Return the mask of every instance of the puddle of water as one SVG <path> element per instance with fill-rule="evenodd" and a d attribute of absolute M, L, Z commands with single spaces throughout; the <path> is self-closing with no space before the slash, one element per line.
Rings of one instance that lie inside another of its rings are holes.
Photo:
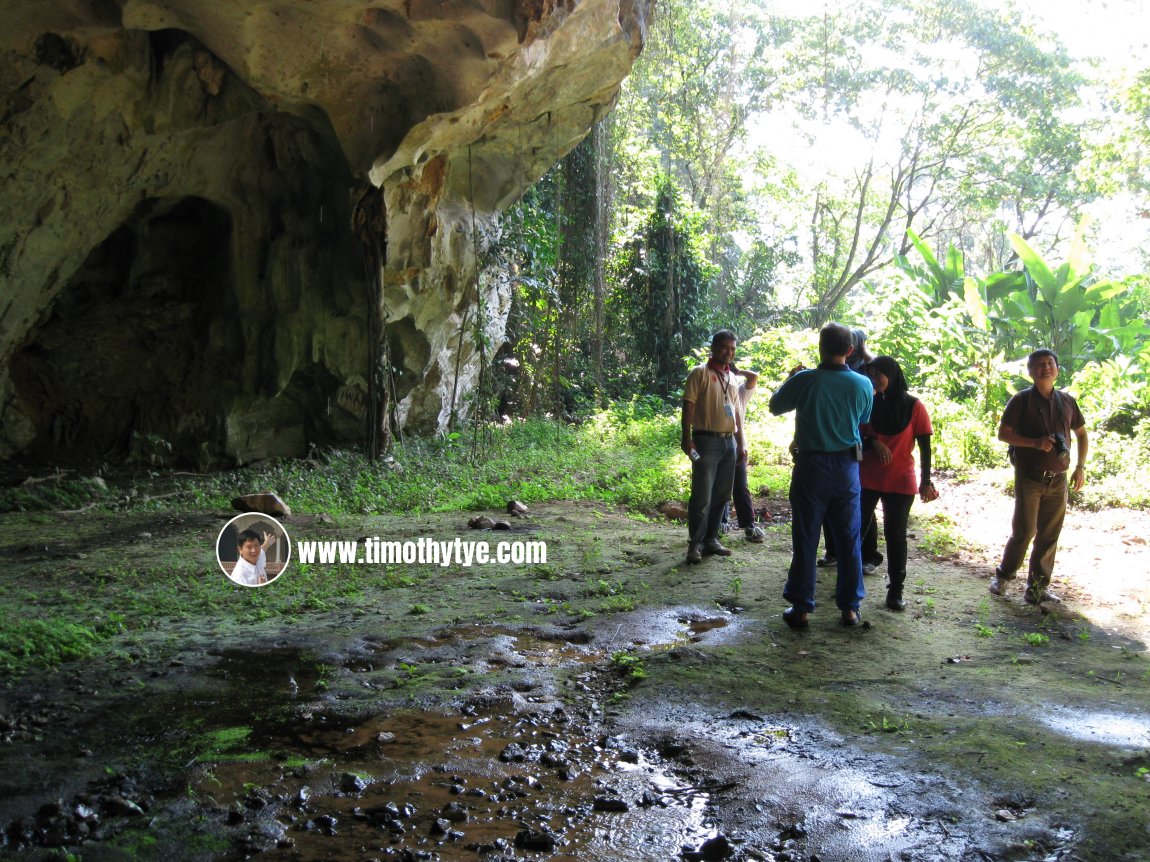
<path fill-rule="evenodd" d="M 243 650 L 225 650 L 220 653 L 220 661 L 208 673 L 225 681 L 233 690 L 229 694 L 229 699 L 233 699 L 237 693 L 243 699 L 245 691 L 249 698 L 263 702 L 272 696 L 281 697 L 285 695 L 292 698 L 301 691 L 310 692 L 320 677 L 320 666 L 318 662 L 304 660 L 300 650 L 292 648 L 256 652 Z"/>
<path fill-rule="evenodd" d="M 1119 747 L 1140 748 L 1150 747 L 1150 720 L 1144 716 L 1110 712 L 1094 712 L 1049 706 L 1048 711 L 1034 716 L 1035 720 L 1056 732 L 1080 741 L 1093 742 Z"/>
<path fill-rule="evenodd" d="M 713 630 L 726 627 L 728 623 L 726 619 L 722 617 L 714 617 L 710 618 L 691 620 L 686 620 L 688 630 L 691 642 L 699 642 L 704 634 Z"/>
<path fill-rule="evenodd" d="M 193 786 L 195 793 L 237 813 L 241 831 L 260 822 L 266 836 L 268 816 L 262 809 L 276 808 L 277 846 L 261 847 L 268 858 L 357 858 L 365 853 L 433 852 L 452 859 L 464 851 L 480 853 L 504 850 L 525 858 L 651 862 L 676 858 L 684 844 L 699 844 L 711 835 L 706 818 L 707 792 L 684 784 L 645 752 L 572 729 L 560 710 L 550 717 L 485 714 L 466 717 L 426 713 L 375 716 L 355 724 L 319 716 L 292 726 L 253 733 L 250 743 L 254 749 L 274 752 L 276 758 L 305 758 L 309 766 L 287 768 L 273 761 L 208 763 Z M 240 858 L 252 849 L 244 847 L 231 858 Z"/>
<path fill-rule="evenodd" d="M 549 636 L 528 630 L 516 630 L 499 626 L 462 626 L 437 632 L 432 638 L 419 638 L 374 642 L 368 646 L 372 653 L 390 653 L 405 647 L 422 650 L 429 650 L 466 644 L 482 643 L 485 649 L 495 654 L 511 652 L 517 653 L 535 665 L 545 667 L 555 667 L 594 663 L 602 658 L 602 652 L 576 642 L 588 640 L 586 632 L 578 631 L 571 633 L 572 640 L 567 640 L 560 634 Z M 366 660 L 353 660 L 349 665 L 353 670 L 374 669 Z"/>

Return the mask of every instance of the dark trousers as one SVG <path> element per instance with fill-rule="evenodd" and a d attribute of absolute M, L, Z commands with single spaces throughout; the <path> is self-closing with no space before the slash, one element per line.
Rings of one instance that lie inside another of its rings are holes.
<path fill-rule="evenodd" d="M 861 553 L 859 541 L 861 522 L 858 462 L 848 453 L 798 452 L 792 472 L 789 496 L 792 509 L 792 535 L 793 555 L 783 596 L 800 612 L 809 612 L 815 609 L 816 558 L 820 531 L 824 522 L 829 524 L 837 547 L 848 551 L 838 555 L 835 600 L 840 611 L 857 610 L 864 594 Z"/>
<path fill-rule="evenodd" d="M 755 526 L 755 516 L 752 497 L 749 488 L 747 470 L 747 460 L 736 463 L 734 476 L 733 499 L 739 528 L 746 530 Z"/>
<path fill-rule="evenodd" d="M 1011 535 L 1006 544 L 1001 562 L 996 572 L 997 576 L 1005 580 L 1013 579 L 1021 565 L 1028 547 L 1033 539 L 1028 574 L 1028 591 L 1038 598 L 1050 583 L 1054 566 L 1058 540 L 1064 521 L 1067 499 L 1066 473 L 1060 473 L 1050 479 L 1031 477 L 1016 470 L 1015 479 L 1015 502 Z"/>
<path fill-rule="evenodd" d="M 877 505 L 881 499 L 883 515 L 883 529 L 887 552 L 888 591 L 901 598 L 905 581 L 908 550 L 907 534 L 909 514 L 916 495 L 881 492 L 864 488 L 861 495 L 862 517 L 869 529 L 877 535 L 875 512 Z"/>
<path fill-rule="evenodd" d="M 694 442 L 700 457 L 692 464 L 692 483 L 688 509 L 689 542 L 693 544 L 709 543 L 717 540 L 723 514 L 730 499 L 736 458 L 736 444 L 733 437 L 698 436 Z"/>
<path fill-rule="evenodd" d="M 864 521 L 861 540 L 862 559 L 864 563 L 875 565 L 882 563 L 884 558 L 878 550 L 877 528 L 873 518 L 868 525 L 864 516 Z M 825 557 L 830 558 L 837 558 L 834 539 L 828 524 L 824 524 L 823 532 L 825 545 Z"/>

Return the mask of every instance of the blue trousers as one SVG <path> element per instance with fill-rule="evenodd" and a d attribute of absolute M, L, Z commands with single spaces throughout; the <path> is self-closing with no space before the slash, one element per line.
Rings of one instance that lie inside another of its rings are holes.
<path fill-rule="evenodd" d="M 728 502 L 731 498 L 736 458 L 736 444 L 733 436 L 725 438 L 703 436 L 693 439 L 700 458 L 692 464 L 691 494 L 688 506 L 689 542 L 696 544 L 717 541 L 723 514 Z"/>
<path fill-rule="evenodd" d="M 837 552 L 836 606 L 842 611 L 857 610 L 864 595 L 860 540 L 861 524 L 860 488 L 858 464 L 850 454 L 799 451 L 793 467 L 789 495 L 792 511 L 792 559 L 783 595 L 798 611 L 809 612 L 815 609 L 816 562 L 821 529 L 825 522 L 834 540 Z"/>

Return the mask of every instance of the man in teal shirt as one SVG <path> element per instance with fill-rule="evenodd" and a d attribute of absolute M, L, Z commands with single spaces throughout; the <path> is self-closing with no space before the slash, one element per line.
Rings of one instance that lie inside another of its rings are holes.
<path fill-rule="evenodd" d="M 838 548 L 836 598 L 844 626 L 860 624 L 859 605 L 864 595 L 860 539 L 861 515 L 858 464 L 862 453 L 858 425 L 869 420 L 874 391 L 869 379 L 850 370 L 846 363 L 853 349 L 850 329 L 831 322 L 820 331 L 820 365 L 815 369 L 796 368 L 768 402 L 771 414 L 779 415 L 796 410 L 795 457 L 789 495 L 792 511 L 792 559 L 783 596 L 793 605 L 783 613 L 784 620 L 791 628 L 807 628 L 809 615 L 815 607 L 816 557 L 821 528 L 825 520 Z"/>

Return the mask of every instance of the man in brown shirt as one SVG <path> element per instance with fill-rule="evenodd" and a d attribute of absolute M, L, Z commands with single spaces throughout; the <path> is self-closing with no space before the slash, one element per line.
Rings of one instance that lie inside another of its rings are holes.
<path fill-rule="evenodd" d="M 720 330 L 712 337 L 711 356 L 708 362 L 691 369 L 684 387 L 681 423 L 681 449 L 692 459 L 692 482 L 688 510 L 689 541 L 687 559 L 689 563 L 700 563 L 704 554 L 728 556 L 732 553 L 718 541 L 723 511 L 731 498 L 736 462 L 745 459 L 746 453 L 738 397 L 738 382 L 733 380 L 730 366 L 734 358 L 737 339 L 731 330 Z"/>
<path fill-rule="evenodd" d="M 1031 604 L 1060 600 L 1048 588 L 1052 575 L 1058 541 L 1066 510 L 1071 437 L 1077 438 L 1076 463 L 1068 484 L 1078 492 L 1085 482 L 1084 466 L 1089 448 L 1084 419 L 1074 398 L 1054 387 L 1059 369 L 1057 355 L 1051 350 L 1043 348 L 1031 352 L 1026 366 L 1034 385 L 1013 396 L 1007 404 L 1000 422 L 998 439 L 1010 444 L 1015 471 L 1015 504 L 1011 534 L 989 587 L 991 594 L 1002 596 L 1021 565 L 1028 546 L 1033 541 L 1025 600 Z"/>

